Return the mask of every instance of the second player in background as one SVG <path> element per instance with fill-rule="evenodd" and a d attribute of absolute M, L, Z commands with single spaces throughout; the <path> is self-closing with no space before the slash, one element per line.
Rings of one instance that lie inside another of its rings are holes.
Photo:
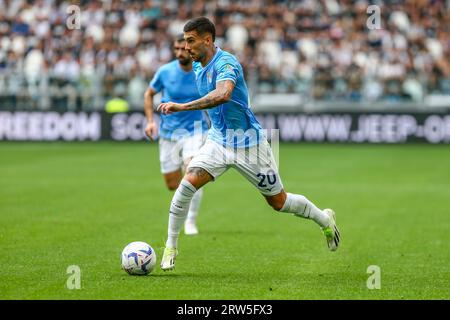
<path fill-rule="evenodd" d="M 182 104 L 200 98 L 195 80 L 195 75 L 192 69 L 192 59 L 185 49 L 185 41 L 182 34 L 174 40 L 174 54 L 176 59 L 160 67 L 155 74 L 144 95 L 144 106 L 147 122 L 145 133 L 151 139 L 159 134 L 159 152 L 161 169 L 167 188 L 172 191 L 176 190 L 183 176 L 183 172 L 191 159 L 203 144 L 206 131 L 209 129 L 203 111 L 198 110 L 167 115 L 161 114 L 159 129 L 154 119 L 153 104 L 154 97 L 157 93 L 162 92 L 161 102 L 175 101 Z M 203 192 L 201 188 L 193 197 L 184 227 L 185 234 L 192 235 L 199 234 L 196 221 Z"/>

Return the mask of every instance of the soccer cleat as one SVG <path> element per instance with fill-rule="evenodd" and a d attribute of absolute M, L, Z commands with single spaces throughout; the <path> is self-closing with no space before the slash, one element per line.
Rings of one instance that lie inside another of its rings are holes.
<path fill-rule="evenodd" d="M 161 268 L 163 271 L 172 270 L 174 269 L 175 265 L 175 259 L 177 255 L 177 251 L 176 248 L 165 247 L 163 255 L 161 262 Z"/>
<path fill-rule="evenodd" d="M 340 234 L 336 224 L 336 216 L 335 212 L 331 209 L 325 209 L 322 211 L 328 215 L 330 219 L 330 224 L 326 227 L 322 228 L 322 230 L 326 238 L 327 243 L 328 247 L 331 251 L 336 251 L 339 245 L 340 241 Z"/>
<path fill-rule="evenodd" d="M 186 235 L 196 235 L 199 233 L 198 230 L 198 229 L 194 220 L 186 220 L 184 227 L 184 231 Z"/>

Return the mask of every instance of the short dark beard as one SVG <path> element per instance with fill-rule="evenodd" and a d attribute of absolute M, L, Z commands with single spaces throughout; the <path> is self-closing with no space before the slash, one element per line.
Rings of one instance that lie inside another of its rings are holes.
<path fill-rule="evenodd" d="M 179 63 L 184 66 L 186 66 L 190 64 L 192 60 L 189 58 L 185 58 L 187 59 L 178 59 Z"/>
<path fill-rule="evenodd" d="M 199 54 L 196 59 L 192 58 L 195 62 L 200 62 L 204 56 L 204 55 Z"/>

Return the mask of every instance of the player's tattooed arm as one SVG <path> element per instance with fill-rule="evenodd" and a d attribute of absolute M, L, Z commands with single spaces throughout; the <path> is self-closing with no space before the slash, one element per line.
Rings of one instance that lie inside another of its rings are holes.
<path fill-rule="evenodd" d="M 188 103 L 183 104 L 186 110 L 198 110 L 211 108 L 224 103 L 228 102 L 231 98 L 233 90 L 235 86 L 234 82 L 229 80 L 223 80 L 216 83 L 216 89 L 211 92 L 205 96 L 201 98 Z"/>
<path fill-rule="evenodd" d="M 201 98 L 187 103 L 181 104 L 171 102 L 163 103 L 158 106 L 158 110 L 165 114 L 169 114 L 174 112 L 194 110 L 199 110 L 211 108 L 224 103 L 228 102 L 231 98 L 233 89 L 235 85 L 233 81 L 227 80 L 223 80 L 216 83 L 216 89 L 212 91 L 205 96 Z"/>

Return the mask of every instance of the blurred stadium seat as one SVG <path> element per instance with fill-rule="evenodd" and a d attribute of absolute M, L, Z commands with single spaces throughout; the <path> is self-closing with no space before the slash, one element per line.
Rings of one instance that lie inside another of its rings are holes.
<path fill-rule="evenodd" d="M 385 103 L 390 104 L 415 103 L 420 105 L 427 101 L 448 103 L 450 92 L 450 1 L 438 0 L 394 1 L 340 1 L 336 0 L 270 1 L 259 0 L 243 1 L 222 0 L 208 1 L 119 1 L 77 1 L 81 14 L 81 29 L 71 30 L 66 26 L 68 1 L 48 0 L 29 1 L 21 0 L 0 0 L 0 110 L 103 110 L 106 102 L 119 92 L 124 93 L 132 109 L 143 109 L 143 94 L 149 81 L 157 68 L 172 59 L 171 37 L 181 31 L 184 24 L 191 17 L 205 15 L 213 19 L 217 28 L 217 45 L 236 54 L 243 65 L 253 98 L 259 94 L 276 94 L 282 107 L 284 97 L 298 96 L 297 101 L 324 103 L 337 101 L 350 104 Z M 377 4 L 381 10 L 381 30 L 369 30 L 366 25 L 369 15 L 366 11 L 370 4 Z"/>

